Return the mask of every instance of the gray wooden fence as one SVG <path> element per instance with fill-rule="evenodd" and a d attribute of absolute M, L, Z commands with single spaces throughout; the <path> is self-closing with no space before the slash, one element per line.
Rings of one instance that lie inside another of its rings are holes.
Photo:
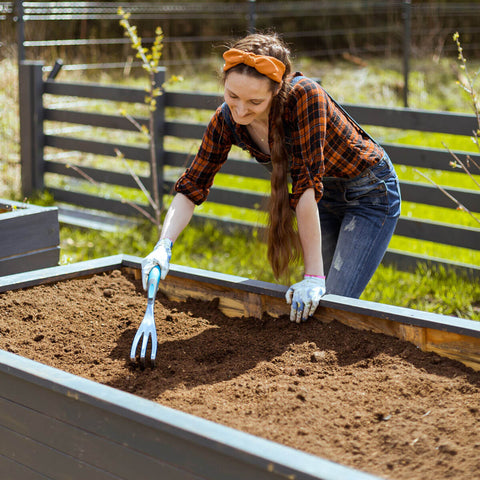
<path fill-rule="evenodd" d="M 44 121 L 50 121 L 128 131 L 133 131 L 137 127 L 120 115 L 111 115 L 44 107 L 43 98 L 45 94 L 122 102 L 143 103 L 145 94 L 143 89 L 94 84 L 58 82 L 52 79 L 43 80 L 41 62 L 25 61 L 20 64 L 20 108 L 22 183 L 23 194 L 27 196 L 45 187 L 44 178 L 46 173 L 54 173 L 69 178 L 79 178 L 79 172 L 69 167 L 65 161 L 44 158 L 45 147 L 116 157 L 115 148 L 120 148 L 126 158 L 140 162 L 149 162 L 148 147 L 124 145 L 91 139 L 82 139 L 59 134 L 45 134 Z M 166 136 L 182 139 L 201 139 L 206 124 L 167 119 L 165 112 L 167 107 L 201 110 L 214 110 L 222 101 L 220 95 L 166 91 L 159 99 L 155 123 L 157 146 L 156 156 L 160 169 L 160 187 L 165 195 L 172 191 L 173 181 L 163 178 L 164 167 L 185 167 L 192 152 L 164 151 L 164 140 Z M 397 108 L 387 108 L 345 104 L 344 106 L 360 124 L 418 131 L 471 136 L 476 127 L 476 118 L 472 115 Z M 480 229 L 415 218 L 401 217 L 395 235 L 480 251 Z M 450 171 L 451 154 L 446 150 L 396 144 L 383 143 L 394 164 Z M 137 211 L 122 201 L 71 189 L 48 186 L 56 201 L 120 215 L 133 216 Z M 477 279 L 480 274 L 480 266 L 462 264 L 455 261 L 416 255 L 402 251 L 388 250 L 384 261 L 405 270 L 413 269 L 420 261 L 432 266 L 440 265 L 472 273 Z M 430 206 L 456 208 L 456 204 L 432 184 L 401 181 L 402 200 Z M 255 209 L 262 204 L 264 194 L 251 191 L 242 191 L 213 186 L 208 201 L 231 206 Z M 257 179 L 268 179 L 268 173 L 255 162 L 232 156 L 222 168 L 221 173 Z M 123 173 L 89 167 L 81 167 L 83 172 L 97 182 L 118 186 L 138 188 L 129 172 Z M 461 188 L 446 188 L 448 192 L 474 212 L 480 212 L 480 192 Z M 164 84 L 165 71 L 161 70 L 157 76 L 158 85 Z M 144 184 L 151 188 L 150 178 L 142 177 Z M 140 124 L 147 124 L 148 118 L 137 118 Z M 480 154 L 470 154 L 475 161 L 480 161 Z M 455 152 L 461 159 L 465 159 L 465 152 Z"/>

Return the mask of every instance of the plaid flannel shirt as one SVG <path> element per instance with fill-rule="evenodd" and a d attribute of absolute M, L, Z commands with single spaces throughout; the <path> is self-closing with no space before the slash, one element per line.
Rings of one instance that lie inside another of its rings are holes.
<path fill-rule="evenodd" d="M 321 86 L 313 80 L 303 77 L 292 88 L 286 104 L 283 118 L 287 149 L 290 155 L 290 173 L 292 184 L 290 198 L 291 207 L 295 208 L 301 195 L 309 188 L 314 188 L 317 203 L 322 196 L 323 190 L 322 177 L 352 178 L 358 176 L 367 168 L 378 162 L 384 155 L 383 148 L 373 141 L 360 127 L 350 120 L 332 100 Z M 216 174 L 226 160 L 231 147 L 235 142 L 235 137 L 225 120 L 220 106 L 208 124 L 200 148 L 190 167 L 184 172 L 175 185 L 175 191 L 184 194 L 194 203 L 198 205 L 205 201 Z M 245 145 L 250 154 L 260 163 L 270 163 L 270 156 L 260 151 L 249 135 L 246 126 L 234 124 L 236 133 Z M 274 127 L 273 117 L 269 117 L 270 133 Z M 272 139 L 269 134 L 270 149 Z"/>

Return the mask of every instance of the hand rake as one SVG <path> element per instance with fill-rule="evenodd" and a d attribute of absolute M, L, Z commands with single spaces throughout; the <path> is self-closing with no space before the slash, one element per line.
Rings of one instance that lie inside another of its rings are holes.
<path fill-rule="evenodd" d="M 150 337 L 152 342 L 150 354 L 150 362 L 152 369 L 155 365 L 155 361 L 157 348 L 157 335 L 154 316 L 154 305 L 156 294 L 158 290 L 159 282 L 161 274 L 159 266 L 156 266 L 150 271 L 147 284 L 147 295 L 148 299 L 146 311 L 143 319 L 137 331 L 131 346 L 130 357 L 131 362 L 135 362 L 136 358 L 136 349 L 141 338 L 142 342 L 139 360 L 142 366 L 145 367 L 146 362 L 145 358 L 148 344 Z"/>

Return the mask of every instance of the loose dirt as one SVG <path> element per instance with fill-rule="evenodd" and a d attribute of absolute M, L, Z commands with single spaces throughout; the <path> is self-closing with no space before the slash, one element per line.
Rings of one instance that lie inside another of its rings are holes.
<path fill-rule="evenodd" d="M 336 321 L 326 324 L 313 320 L 299 325 L 291 323 L 288 318 L 228 318 L 217 309 L 218 301 L 207 302 L 194 300 L 174 304 L 159 293 L 155 306 L 158 340 L 156 369 L 142 369 L 128 360 L 132 340 L 145 311 L 146 299 L 141 283 L 128 273 L 114 271 L 105 274 L 0 294 L 0 348 L 177 409 L 385 478 L 399 480 L 441 479 L 470 480 L 480 477 L 480 372 L 475 372 L 454 361 L 420 351 L 411 344 L 386 335 L 352 329 Z"/>

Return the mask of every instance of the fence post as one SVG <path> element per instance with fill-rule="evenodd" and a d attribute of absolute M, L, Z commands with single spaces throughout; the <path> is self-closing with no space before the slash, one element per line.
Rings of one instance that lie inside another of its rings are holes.
<path fill-rule="evenodd" d="M 403 95 L 404 103 L 404 107 L 408 107 L 409 87 L 409 72 L 410 64 L 411 42 L 411 0 L 404 0 L 402 8 L 403 8 L 404 30 L 404 40 L 403 44 L 404 56 L 403 62 L 404 78 L 404 90 Z"/>
<path fill-rule="evenodd" d="M 256 0 L 248 0 L 249 4 L 248 17 L 248 33 L 250 34 L 255 33 L 256 29 Z"/>
<path fill-rule="evenodd" d="M 43 80 L 42 76 L 44 63 L 40 61 L 22 61 L 19 66 L 19 73 L 22 80 L 19 86 L 20 137 L 22 194 L 27 197 L 37 190 L 42 190 L 44 186 L 43 143 Z"/>
<path fill-rule="evenodd" d="M 155 88 L 160 88 L 163 94 L 156 98 L 157 102 L 153 120 L 154 132 L 151 132 L 155 139 L 155 154 L 157 169 L 157 178 L 160 204 L 158 207 L 162 210 L 163 202 L 164 186 L 164 142 L 165 120 L 165 94 L 163 86 L 166 78 L 166 69 L 162 67 L 155 74 Z M 155 177 L 151 174 L 152 183 L 151 189 L 152 193 L 154 188 L 153 182 Z"/>
<path fill-rule="evenodd" d="M 25 49 L 24 45 L 25 37 L 24 11 L 23 6 L 23 0 L 16 0 L 16 18 L 15 18 L 17 25 L 17 52 L 18 64 L 25 59 Z"/>

